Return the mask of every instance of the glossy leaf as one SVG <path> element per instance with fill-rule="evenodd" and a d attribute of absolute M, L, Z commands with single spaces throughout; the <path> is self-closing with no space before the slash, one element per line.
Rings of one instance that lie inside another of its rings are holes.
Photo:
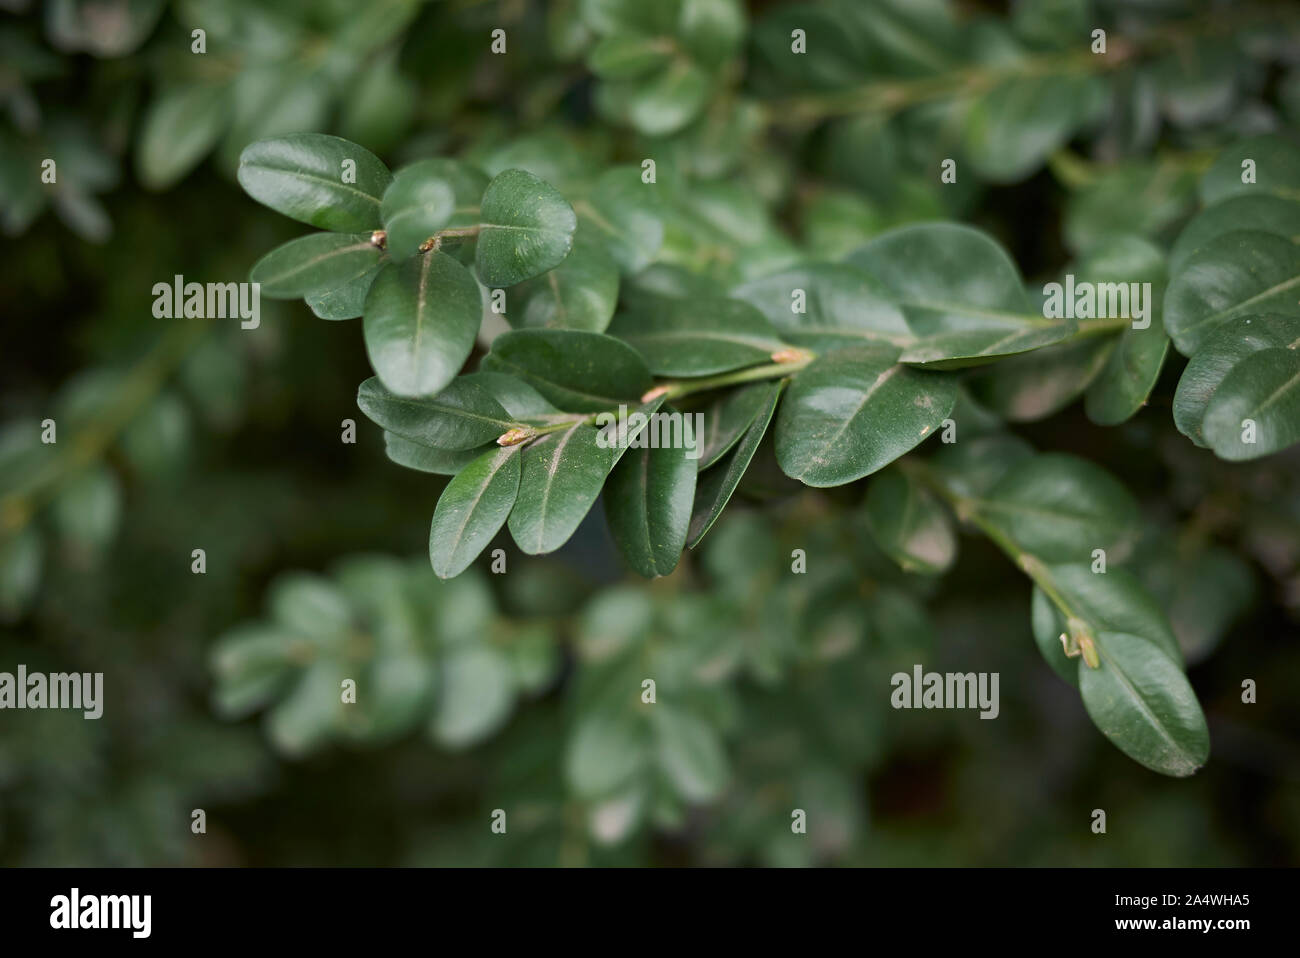
<path fill-rule="evenodd" d="M 770 362 L 774 353 L 786 348 L 774 329 L 757 309 L 737 299 L 696 299 L 664 300 L 655 307 L 621 313 L 610 326 L 610 333 L 629 343 L 644 358 L 652 373 L 663 376 L 702 376 Z"/>
<path fill-rule="evenodd" d="M 1200 189 L 1202 201 L 1208 206 L 1230 197 L 1266 194 L 1283 199 L 1300 200 L 1300 149 L 1291 137 L 1274 134 L 1265 134 L 1242 140 L 1222 150 L 1202 179 Z M 1250 160 L 1254 168 L 1254 182 L 1243 182 L 1244 162 Z"/>
<path fill-rule="evenodd" d="M 789 342 L 819 351 L 826 351 L 856 345 L 883 345 L 906 347 L 916 340 L 901 310 L 879 280 L 849 265 L 817 263 L 743 283 L 730 294 L 758 308 Z"/>
<path fill-rule="evenodd" d="M 940 223 L 902 227 L 882 235 L 851 255 L 848 261 L 877 277 L 901 306 L 917 341 L 904 349 L 899 361 L 945 368 L 972 364 L 1045 346 L 1070 336 L 1076 328 L 1072 320 L 1044 318 L 1026 296 L 1017 268 L 1003 249 L 985 233 L 958 224 Z"/>
<path fill-rule="evenodd" d="M 441 475 L 454 476 L 490 448 L 497 448 L 494 443 L 490 446 L 479 446 L 462 450 L 447 450 L 421 444 L 385 430 L 384 437 L 386 456 L 394 463 L 418 471 Z"/>
<path fill-rule="evenodd" d="M 566 543 L 590 510 L 611 471 L 637 432 L 631 429 L 613 441 L 605 431 L 585 421 L 578 421 L 566 429 L 545 434 L 529 442 L 524 450 L 518 499 L 508 521 L 510 531 L 516 543 L 526 554 L 539 554 L 553 551 Z M 637 409 L 645 416 L 658 407 L 663 399 L 657 399 Z"/>
<path fill-rule="evenodd" d="M 371 243 L 369 234 L 315 233 L 289 241 L 264 255 L 252 268 L 249 280 L 260 284 L 261 294 L 270 298 L 287 299 L 330 293 L 374 270 L 384 253 Z"/>
<path fill-rule="evenodd" d="M 772 419 L 786 381 L 782 380 L 774 383 L 763 384 L 763 402 L 756 416 L 751 420 L 734 448 L 719 462 L 699 477 L 687 541 L 688 547 L 693 548 L 701 541 L 716 521 L 731 498 L 754 457 Z"/>
<path fill-rule="evenodd" d="M 1245 228 L 1271 234 L 1293 243 L 1300 241 L 1300 199 L 1285 199 L 1274 195 L 1252 193 L 1231 196 L 1205 208 L 1192 219 L 1181 232 L 1170 253 L 1170 274 L 1179 273 L 1192 256 L 1215 239 L 1228 233 Z"/>
<path fill-rule="evenodd" d="M 771 385 L 759 382 L 729 391 L 705 410 L 701 450 L 698 465 L 700 470 L 707 469 L 721 459 L 739 440 L 768 401 Z"/>
<path fill-rule="evenodd" d="M 1093 549 L 1112 551 L 1123 545 L 1138 523 L 1138 505 L 1129 492 L 1107 472 L 1088 461 L 1067 454 L 1045 453 L 1024 461 L 1011 468 L 975 505 L 978 514 L 1024 551 L 1047 563 L 1090 561 Z"/>
<path fill-rule="evenodd" d="M 1208 729 L 1194 692 L 1178 665 L 1161 649 L 1140 637 L 1114 632 L 1100 632 L 1095 638 L 1101 666 L 1095 669 L 1079 664 L 1079 687 L 1087 713 L 1104 735 L 1134 760 L 1162 774 L 1181 777 L 1193 774 L 1208 759 L 1210 747 Z"/>
<path fill-rule="evenodd" d="M 1043 570 L 1054 592 L 1063 599 L 1071 615 L 1086 624 L 1092 632 L 1116 632 L 1141 637 L 1160 649 L 1174 662 L 1181 666 L 1182 654 L 1169 620 L 1160 605 L 1133 574 L 1122 568 L 1110 567 L 1105 573 L 1093 572 L 1089 563 L 1050 565 Z M 1057 634 L 1065 629 L 1063 620 Z"/>
<path fill-rule="evenodd" d="M 567 200 L 555 188 L 525 170 L 511 169 L 498 174 L 489 184 L 483 196 L 480 215 L 481 229 L 477 239 L 476 260 L 480 277 L 489 287 L 511 286 L 552 269 L 561 263 L 571 250 L 577 218 Z"/>
<path fill-rule="evenodd" d="M 505 523 L 515 503 L 520 482 L 522 454 L 519 446 L 508 446 L 486 452 L 463 469 L 445 487 L 435 510 L 430 531 L 429 548 L 433 570 L 441 579 L 459 575 L 481 552 Z"/>
<path fill-rule="evenodd" d="M 362 316 L 366 297 L 376 277 L 388 260 L 382 258 L 365 273 L 339 286 L 329 290 L 305 295 L 304 300 L 315 315 L 325 320 L 346 320 Z"/>
<path fill-rule="evenodd" d="M 381 227 L 381 199 L 393 176 L 379 159 L 359 145 L 337 137 L 314 133 L 298 133 L 258 141 L 244 148 L 239 160 L 238 178 L 245 191 L 257 201 L 291 218 L 327 230 L 352 233 Z"/>
<path fill-rule="evenodd" d="M 455 380 L 435 397 L 413 398 L 399 396 L 387 391 L 376 377 L 362 382 L 358 392 L 358 407 L 373 421 L 385 429 L 411 441 L 452 451 L 470 449 L 491 442 L 518 424 L 493 397 L 476 384 Z"/>
<path fill-rule="evenodd" d="M 366 298 L 363 322 L 367 355 L 381 382 L 392 393 L 403 396 L 422 396 L 436 394 L 454 378 L 473 348 L 483 311 L 480 290 L 470 271 L 451 256 L 436 250 L 399 264 L 388 264 L 375 279 Z"/>
<path fill-rule="evenodd" d="M 636 402 L 653 384 L 651 374 L 639 354 L 628 345 L 613 337 L 591 332 L 571 330 L 520 330 L 503 334 L 496 339 L 482 364 L 483 370 L 506 373 L 521 379 L 550 401 L 566 411 L 596 412 L 613 408 L 622 402 Z"/>
<path fill-rule="evenodd" d="M 1292 349 L 1300 342 L 1300 317 L 1252 314 L 1239 316 L 1224 324 L 1207 338 L 1187 364 L 1180 379 L 1173 401 L 1173 418 L 1179 430 L 1199 445 L 1208 445 L 1202 431 L 1206 410 L 1228 374 L 1245 358 L 1260 351 L 1277 348 Z"/>
<path fill-rule="evenodd" d="M 640 574 L 649 578 L 666 575 L 675 568 L 685 546 L 694 499 L 698 458 L 692 458 L 692 450 L 681 446 L 651 447 L 629 449 L 611 473 L 604 491 L 606 517 L 615 541 L 628 564 Z"/>
<path fill-rule="evenodd" d="M 619 283 L 619 269 L 602 247 L 589 237 L 584 227 L 577 234 L 572 251 L 559 266 L 540 276 L 517 286 L 509 293 L 507 317 L 516 328 L 559 328 L 603 332 L 609 324 L 617 304 Z"/>
<path fill-rule="evenodd" d="M 1188 356 L 1194 354 L 1216 329 L 1238 316 L 1261 313 L 1275 313 L 1287 316 L 1300 316 L 1300 247 L 1272 234 L 1251 230 L 1239 230 L 1219 236 L 1188 257 L 1181 272 L 1172 278 L 1164 302 L 1165 327 L 1179 351 Z"/>
<path fill-rule="evenodd" d="M 818 358 L 795 377 L 778 416 L 775 433 L 777 462 L 786 474 L 811 486 L 833 486 L 848 483 L 879 470 L 926 439 L 950 413 L 958 395 L 954 378 L 898 365 L 892 353 L 859 348 L 839 351 Z"/>
<path fill-rule="evenodd" d="M 456 196 L 452 185 L 442 176 L 443 161 L 429 160 L 400 169 L 382 196 L 381 212 L 390 257 L 399 262 L 417 253 L 420 246 L 450 221 L 456 206 Z"/>
<path fill-rule="evenodd" d="M 1207 405 L 1203 423 L 1204 439 L 1219 457 L 1234 461 L 1254 459 L 1277 452 L 1300 441 L 1300 352 L 1295 342 L 1286 347 L 1264 349 L 1241 358 L 1224 377 Z"/>

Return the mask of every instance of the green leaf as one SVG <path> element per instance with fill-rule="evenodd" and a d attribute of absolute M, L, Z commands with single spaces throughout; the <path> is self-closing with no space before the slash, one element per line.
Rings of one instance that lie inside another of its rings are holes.
<path fill-rule="evenodd" d="M 865 506 L 868 525 L 878 545 L 907 572 L 941 573 L 951 566 L 956 557 L 957 541 L 946 511 L 934 497 L 906 474 L 896 469 L 879 474 L 869 486 Z"/>
<path fill-rule="evenodd" d="M 673 60 L 651 76 L 605 81 L 596 90 L 596 103 L 601 113 L 612 122 L 628 124 L 641 133 L 650 136 L 665 136 L 679 131 L 701 113 L 707 103 L 711 89 L 710 77 L 684 57 Z"/>
<path fill-rule="evenodd" d="M 353 626 L 353 616 L 345 595 L 329 580 L 319 575 L 297 572 L 291 572 L 279 576 L 271 585 L 268 597 L 268 608 L 274 621 L 297 637 L 306 639 L 318 646 L 324 646 L 347 635 Z M 335 686 L 332 697 L 337 701 L 339 689 Z"/>
<path fill-rule="evenodd" d="M 1173 399 L 1173 416 L 1177 428 L 1200 446 L 1208 445 L 1202 431 L 1206 410 L 1228 374 L 1245 358 L 1255 353 L 1274 348 L 1289 349 L 1300 343 L 1300 317 L 1250 314 L 1236 317 L 1224 324 L 1206 338 L 1185 367 Z"/>
<path fill-rule="evenodd" d="M 795 377 L 778 417 L 775 436 L 777 461 L 784 473 L 809 485 L 821 487 L 846 484 L 878 470 L 921 443 L 948 416 L 957 399 L 957 384 L 953 378 L 896 364 L 892 352 L 860 348 L 838 351 L 818 358 Z"/>
<path fill-rule="evenodd" d="M 756 308 L 741 301 L 721 298 L 662 300 L 656 306 L 622 312 L 610 326 L 610 333 L 627 342 L 644 357 L 652 373 L 663 376 L 701 376 L 771 362 L 773 353 L 786 348 L 774 329 Z"/>
<path fill-rule="evenodd" d="M 958 420 L 956 442 L 942 445 L 930 462 L 947 488 L 963 498 L 982 498 L 1011 468 L 1035 456 L 1033 448 L 1024 440 L 1010 434 L 996 434 L 963 438 L 963 424 Z"/>
<path fill-rule="evenodd" d="M 379 379 L 390 392 L 404 396 L 422 396 L 437 393 L 454 378 L 472 350 L 482 317 L 482 302 L 479 287 L 469 270 L 449 255 L 436 250 L 405 262 L 386 266 L 375 279 L 366 298 L 363 323 L 367 355 Z"/>
<path fill-rule="evenodd" d="M 507 373 L 526 382 L 547 399 L 566 411 L 595 412 L 609 409 L 622 402 L 637 401 L 654 383 L 644 361 L 633 348 L 614 337 L 592 332 L 572 330 L 517 330 L 497 336 L 482 363 L 483 370 Z"/>
<path fill-rule="evenodd" d="M 789 342 L 819 351 L 828 351 L 849 346 L 878 344 L 905 347 L 916 341 L 899 306 L 891 299 L 889 291 L 879 280 L 847 264 L 815 263 L 745 283 L 733 290 L 731 295 L 758 308 Z"/>
<path fill-rule="evenodd" d="M 1045 346 L 1071 336 L 1076 328 L 1072 320 L 1044 318 L 1030 303 L 1017 269 L 1005 251 L 989 235 L 969 227 L 947 223 L 910 225 L 885 233 L 851 255 L 850 262 L 877 277 L 903 309 L 909 326 L 920 339 L 903 351 L 899 361 L 946 368 L 972 364 Z"/>
<path fill-rule="evenodd" d="M 501 651 L 489 646 L 470 646 L 457 649 L 444 659 L 438 696 L 429 727 L 434 740 L 445 746 L 457 749 L 468 747 L 486 738 L 504 724 L 514 704 L 515 690 L 513 675 L 509 660 Z"/>
<path fill-rule="evenodd" d="M 1116 632 L 1101 632 L 1095 637 L 1101 667 L 1094 669 L 1082 662 L 1078 665 L 1080 690 L 1085 708 L 1093 722 L 1118 748 L 1143 765 L 1162 774 L 1181 777 L 1193 774 L 1208 758 L 1210 745 L 1208 730 L 1196 696 L 1178 665 L 1163 650 L 1139 637 Z"/>
<path fill-rule="evenodd" d="M 237 628 L 221 637 L 213 652 L 210 663 L 217 679 L 214 701 L 221 716 L 229 718 L 242 718 L 268 705 L 279 696 L 294 670 L 290 657 L 294 636 L 264 623 L 251 623 Z"/>
<path fill-rule="evenodd" d="M 697 468 L 702 471 L 719 461 L 739 440 L 770 399 L 770 385 L 759 382 L 729 391 L 705 410 L 701 450 Z"/>
<path fill-rule="evenodd" d="M 527 328 L 561 328 L 603 332 L 610 323 L 618 300 L 619 269 L 602 247 L 592 240 L 584 226 L 576 235 L 572 251 L 558 267 L 514 288 L 510 294 L 507 318 L 513 326 Z"/>
<path fill-rule="evenodd" d="M 1188 257 L 1182 270 L 1171 281 L 1164 300 L 1164 326 L 1180 352 L 1190 357 L 1204 344 L 1215 330 L 1236 317 L 1248 314 L 1276 313 L 1288 316 L 1300 316 L 1300 248 L 1288 241 L 1268 233 L 1252 230 L 1239 230 L 1219 236 Z"/>
<path fill-rule="evenodd" d="M 625 33 L 617 33 L 602 38 L 590 51 L 587 58 L 588 68 L 597 76 L 610 79 L 633 78 L 644 75 L 661 66 L 674 55 L 673 44 L 667 38 Z"/>
<path fill-rule="evenodd" d="M 1288 347 L 1264 349 L 1241 358 L 1225 376 L 1207 405 L 1203 425 L 1205 441 L 1220 458 L 1235 461 L 1255 459 L 1279 451 L 1300 441 L 1300 354 L 1297 350 L 1298 343 L 1291 343 Z"/>
<path fill-rule="evenodd" d="M 1123 330 L 1100 373 L 1089 386 L 1085 398 L 1085 411 L 1091 421 L 1100 425 L 1117 425 L 1129 419 L 1144 406 L 1159 377 L 1169 346 L 1169 341 L 1158 313 L 1146 329 L 1128 327 Z"/>
<path fill-rule="evenodd" d="M 606 479 L 637 431 L 630 428 L 624 437 L 612 439 L 607 431 L 581 420 L 564 430 L 547 433 L 529 442 L 524 451 L 518 499 L 508 521 L 510 531 L 519 548 L 532 556 L 553 551 L 567 542 L 589 511 L 600 493 Z M 648 417 L 663 400 L 659 398 L 639 407 L 637 411 Z"/>
<path fill-rule="evenodd" d="M 1215 239 L 1228 233 L 1247 227 L 1252 230 L 1268 233 L 1293 243 L 1300 241 L 1300 201 L 1256 193 L 1232 196 L 1205 208 L 1193 218 L 1181 232 L 1170 253 L 1170 273 L 1178 274 L 1192 256 Z"/>
<path fill-rule="evenodd" d="M 37 529 L 29 525 L 16 534 L 0 539 L 0 621 L 8 623 L 17 620 L 29 607 L 39 586 L 41 570 L 44 559 L 44 544 Z"/>
<path fill-rule="evenodd" d="M 162 190 L 172 186 L 193 169 L 214 147 L 228 123 L 229 95 L 225 85 L 194 84 L 169 90 L 155 99 L 144 116 L 136 157 L 136 169 L 142 183 L 147 189 Z"/>
<path fill-rule="evenodd" d="M 386 456 L 393 462 L 411 469 L 434 474 L 454 476 L 490 449 L 496 449 L 495 444 L 454 451 L 423 445 L 386 430 L 384 436 Z"/>
<path fill-rule="evenodd" d="M 329 290 L 305 295 L 304 300 L 315 315 L 320 318 L 333 321 L 352 319 L 363 316 L 365 300 L 374 281 L 380 271 L 388 262 L 388 258 L 381 258 L 365 273 L 339 286 Z"/>
<path fill-rule="evenodd" d="M 1136 235 L 1155 238 L 1183 219 L 1195 205 L 1196 176 L 1192 171 L 1175 163 L 1133 161 L 1100 170 L 1094 179 L 1072 192 L 1066 202 L 1063 230 L 1068 246 L 1078 252 L 1089 252 L 1116 236 Z"/>
<path fill-rule="evenodd" d="M 698 480 L 694 506 L 688 533 L 688 547 L 695 548 L 719 517 L 742 479 L 762 440 L 772 419 L 786 381 L 782 380 L 777 382 L 761 384 L 762 391 L 759 395 L 763 400 L 758 412 L 750 421 L 739 441 L 726 459 L 702 474 Z"/>
<path fill-rule="evenodd" d="M 396 396 L 384 388 L 376 377 L 362 382 L 358 392 L 358 407 L 373 421 L 385 429 L 411 441 L 452 451 L 470 449 L 491 442 L 510 429 L 519 425 L 491 395 L 477 385 L 457 379 L 436 396 L 429 398 L 411 398 Z"/>
<path fill-rule="evenodd" d="M 624 166 L 610 169 L 599 176 L 590 195 L 576 207 L 584 227 L 590 227 L 594 236 L 599 236 L 606 251 L 626 276 L 640 272 L 651 263 L 661 246 L 664 234 L 662 206 L 655 185 L 642 182 L 640 167 Z"/>
<path fill-rule="evenodd" d="M 714 728 L 690 712 L 667 704 L 655 706 L 652 714 L 658 764 L 662 772 L 682 798 L 689 802 L 709 802 L 720 796 L 730 778 L 730 771 L 722 741 Z"/>
<path fill-rule="evenodd" d="M 332 659 L 319 659 L 307 667 L 290 693 L 275 706 L 266 716 L 267 733 L 277 750 L 289 756 L 303 756 L 321 746 L 342 723 L 344 706 L 340 697 L 341 682 L 346 677 L 340 664 Z"/>
<path fill-rule="evenodd" d="M 312 133 L 299 133 L 257 141 L 247 146 L 240 155 L 238 180 L 248 194 L 257 201 L 293 219 L 327 230 L 350 233 L 376 229 L 381 225 L 381 199 L 393 176 L 379 159 L 359 145 L 337 137 Z"/>
<path fill-rule="evenodd" d="M 121 486 L 115 474 L 105 466 L 96 465 L 79 473 L 60 487 L 51 505 L 51 516 L 55 530 L 62 539 L 80 548 L 95 551 L 105 548 L 113 538 L 119 526 L 122 510 Z"/>
<path fill-rule="evenodd" d="M 604 501 L 607 520 L 615 541 L 629 565 L 640 574 L 649 578 L 670 574 L 676 566 L 684 549 L 690 523 L 696 483 L 697 460 L 685 446 L 647 447 L 629 449 L 611 473 L 605 488 Z"/>
<path fill-rule="evenodd" d="M 1146 306 L 1146 324 L 1143 329 L 1128 323 L 1121 331 L 1100 372 L 1088 387 L 1085 402 L 1087 416 L 1100 425 L 1115 425 L 1127 420 L 1144 405 L 1159 376 L 1170 343 L 1163 327 L 1161 303 L 1167 277 L 1165 256 L 1161 248 L 1137 236 L 1118 236 L 1103 242 L 1090 253 L 1077 269 L 1083 278 L 1096 284 L 1147 282 L 1151 284 Z M 1135 319 L 1131 302 L 1127 316 Z"/>
<path fill-rule="evenodd" d="M 525 170 L 511 169 L 501 173 L 492 180 L 483 196 L 480 216 L 481 226 L 476 249 L 476 258 L 479 274 L 485 284 L 492 287 L 511 286 L 559 266 L 571 250 L 577 220 L 571 206 L 556 189 Z"/>
<path fill-rule="evenodd" d="M 1061 73 L 1027 82 L 1022 78 L 1010 79 L 976 100 L 965 118 L 964 145 L 970 161 L 981 176 L 996 182 L 1012 182 L 1025 178 L 1041 165 L 1051 153 L 1068 141 L 1077 129 L 1095 113 L 1100 98 L 1106 96 L 1106 87 L 1095 77 L 1078 73 Z"/>
<path fill-rule="evenodd" d="M 164 391 L 155 396 L 136 416 L 123 432 L 120 440 L 122 452 L 134 471 L 147 480 L 175 476 L 184 464 L 190 449 L 192 428 L 189 407 L 175 393 Z"/>
<path fill-rule="evenodd" d="M 1008 422 L 1031 422 L 1046 418 L 1063 409 L 1085 392 L 1106 366 L 1116 346 L 1116 337 L 1090 337 L 1080 340 L 1055 344 L 975 370 L 967 380 L 967 385 L 976 399 Z"/>
<path fill-rule="evenodd" d="M 1264 193 L 1281 199 L 1300 200 L 1300 151 L 1292 137 L 1275 134 L 1265 134 L 1243 140 L 1223 150 L 1202 179 L 1200 186 L 1202 202 L 1208 206 L 1232 196 Z M 1253 183 L 1243 183 L 1243 162 L 1253 160 L 1255 177 Z"/>
<path fill-rule="evenodd" d="M 428 546 L 434 571 L 441 579 L 456 576 L 472 563 L 505 523 L 515 503 L 520 483 L 520 446 L 510 446 L 487 451 L 457 474 L 444 489 L 434 513 Z"/>
<path fill-rule="evenodd" d="M 1076 659 L 1066 656 L 1061 636 L 1067 633 L 1067 623 L 1050 598 L 1036 585 L 1033 590 L 1031 601 L 1031 630 L 1038 650 L 1047 663 L 1065 682 L 1078 688 L 1078 668 Z"/>
<path fill-rule="evenodd" d="M 613 712 L 592 709 L 582 714 L 568 739 L 565 757 L 565 775 L 569 786 L 579 798 L 598 798 L 612 793 L 637 778 L 649 763 L 651 743 L 646 723 L 638 713 L 624 709 Z"/>
<path fill-rule="evenodd" d="M 1024 551 L 1047 563 L 1090 560 L 1093 549 L 1106 549 L 1108 554 L 1124 544 L 1138 524 L 1138 504 L 1123 486 L 1107 472 L 1088 461 L 1066 454 L 1044 453 L 1015 465 L 974 505 L 978 514 Z"/>
<path fill-rule="evenodd" d="M 437 159 L 414 164 L 398 171 L 382 197 L 381 212 L 390 257 L 399 262 L 418 253 L 420 245 L 449 223 L 455 210 L 457 200 L 453 186 L 442 176 L 446 165 Z"/>
<path fill-rule="evenodd" d="M 292 240 L 267 253 L 252 267 L 249 280 L 260 284 L 260 293 L 270 298 L 287 299 L 330 293 L 374 271 L 384 253 L 371 243 L 369 234 L 315 233 Z"/>
<path fill-rule="evenodd" d="M 1158 648 L 1178 665 L 1182 664 L 1182 654 L 1169 621 L 1160 605 L 1132 574 L 1121 568 L 1110 567 L 1106 573 L 1094 573 L 1089 563 L 1072 563 L 1043 567 L 1042 572 L 1050 582 L 1053 591 L 1063 599 L 1071 616 L 1085 623 L 1093 633 L 1105 632 L 1122 633 L 1143 638 Z M 1062 620 L 1056 635 L 1065 630 Z M 1057 649 L 1061 648 L 1060 640 L 1056 638 Z"/>
<path fill-rule="evenodd" d="M 525 382 L 513 376 L 498 372 L 479 371 L 460 377 L 460 381 L 480 387 L 495 399 L 510 415 L 520 419 L 544 418 L 560 414 L 560 410 L 553 406 L 539 393 Z"/>

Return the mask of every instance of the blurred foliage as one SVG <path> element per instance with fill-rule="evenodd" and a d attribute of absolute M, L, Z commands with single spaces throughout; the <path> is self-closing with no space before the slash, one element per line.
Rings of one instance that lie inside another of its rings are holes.
<path fill-rule="evenodd" d="M 1300 457 L 1295 449 L 1248 464 L 1225 463 L 1180 435 L 1169 414 L 1182 360 L 1172 354 L 1145 410 L 1119 427 L 1099 429 L 1068 396 L 1013 428 L 1039 450 L 1072 452 L 1108 468 L 1137 496 L 1144 522 L 1126 564 L 1161 600 L 1179 638 L 1215 744 L 1211 763 L 1191 780 L 1165 780 L 1130 762 L 1094 732 L 1076 697 L 1030 648 L 1029 584 L 982 539 L 965 540 L 946 573 L 905 576 L 874 544 L 861 487 L 792 491 L 765 444 L 739 490 L 744 498 L 668 579 L 628 581 L 597 513 L 556 556 L 524 557 L 502 536 L 508 572 L 439 582 L 421 554 L 441 482 L 386 462 L 382 435 L 357 414 L 354 385 L 368 375 L 358 328 L 319 320 L 300 305 L 264 302 L 256 334 L 230 321 L 155 320 L 150 289 L 175 275 L 232 282 L 294 228 L 245 198 L 232 179 L 239 152 L 255 138 L 310 129 L 359 140 L 392 165 L 441 154 L 465 157 L 490 175 L 517 166 L 580 194 L 594 170 L 656 156 L 662 181 L 677 184 L 657 261 L 634 271 L 626 292 L 719 292 L 811 257 L 838 258 L 890 226 L 948 215 L 974 222 L 1003 240 L 1030 281 L 1047 279 L 1124 233 L 1167 250 L 1197 209 L 1197 184 L 1225 144 L 1300 123 L 1300 20 L 1292 3 L 1098 2 L 621 3 L 614 0 L 382 2 L 7 1 L 0 20 L 0 220 L 6 322 L 0 329 L 0 669 L 104 671 L 107 706 L 99 722 L 60 711 L 0 712 L 0 862 L 7 864 L 1197 864 L 1293 864 L 1300 860 L 1300 650 Z M 920 660 L 928 669 L 1001 673 L 1001 716 L 888 709 L 889 675 Z M 330 712 L 295 707 L 289 689 L 343 675 L 393 692 Z M 810 54 L 785 58 L 794 28 L 806 31 Z M 1089 52 L 1093 28 L 1105 27 L 1112 57 Z M 641 679 L 655 676 L 660 703 L 641 706 Z M 1108 835 L 1088 831 L 1091 809 L 1107 809 Z M 958 183 L 939 184 L 941 159 L 957 159 Z M 207 810 L 208 834 L 190 834 L 190 809 Z M 790 834 L 791 809 L 808 812 L 808 835 Z M 43 419 L 57 421 L 58 444 L 39 442 Z M 807 553 L 807 574 L 789 574 L 792 549 Z M 1258 705 L 1240 701 L 1245 678 L 1259 682 Z M 358 420 L 356 445 L 338 441 L 347 418 Z M 508 811 L 508 834 L 490 831 L 496 808 Z M 506 30 L 507 53 L 491 53 L 492 30 Z M 41 183 L 42 160 L 56 160 L 57 182 Z M 202 548 L 207 572 L 192 574 L 192 550 Z"/>

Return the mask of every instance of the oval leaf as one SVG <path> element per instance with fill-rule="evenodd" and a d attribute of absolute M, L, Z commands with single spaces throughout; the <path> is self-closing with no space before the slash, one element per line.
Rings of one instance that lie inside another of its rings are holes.
<path fill-rule="evenodd" d="M 424 396 L 438 392 L 454 378 L 473 348 L 482 316 L 482 303 L 479 287 L 469 270 L 449 255 L 436 250 L 405 262 L 384 267 L 367 294 L 363 324 L 367 354 L 381 382 L 392 393 L 403 396 Z"/>
<path fill-rule="evenodd" d="M 382 251 L 372 244 L 368 234 L 316 233 L 292 240 L 270 251 L 255 264 L 250 273 L 250 281 L 260 284 L 260 293 L 271 298 L 288 299 L 328 293 L 356 280 L 374 269 L 383 256 Z"/>
<path fill-rule="evenodd" d="M 630 566 L 644 577 L 667 576 L 676 566 L 686 543 L 694 498 L 698 458 L 692 458 L 693 449 L 680 445 L 630 449 L 610 475 L 604 497 L 606 517 L 615 541 Z"/>
<path fill-rule="evenodd" d="M 519 330 L 500 335 L 493 342 L 491 350 L 483 359 L 482 368 L 487 371 L 503 372 L 522 380 L 565 411 L 599 412 L 629 401 L 637 401 L 653 384 L 651 374 L 639 354 L 622 341 L 603 334 L 572 330 Z"/>
<path fill-rule="evenodd" d="M 459 574 L 472 563 L 505 523 L 516 501 L 521 475 L 521 451 L 519 446 L 508 446 L 486 452 L 457 474 L 446 486 L 439 500 L 432 520 L 429 543 L 432 567 L 439 578 L 449 578 Z"/>
<path fill-rule="evenodd" d="M 511 286 L 545 272 L 560 264 L 571 250 L 577 220 L 572 207 L 557 190 L 536 176 L 523 170 L 513 169 L 502 172 L 492 180 L 482 198 L 480 231 L 477 242 L 476 259 L 480 277 L 487 286 Z"/>
<path fill-rule="evenodd" d="M 358 407 L 373 421 L 385 429 L 411 441 L 451 451 L 469 449 L 494 441 L 505 432 L 520 425 L 495 399 L 479 386 L 457 379 L 435 397 L 413 398 L 398 396 L 386 390 L 376 377 L 362 382 L 358 392 Z"/>
<path fill-rule="evenodd" d="M 777 419 L 775 438 L 777 463 L 788 476 L 816 487 L 843 485 L 879 470 L 923 441 L 948 415 L 956 402 L 958 386 L 952 377 L 909 368 L 895 363 L 892 353 L 850 348 L 820 357 L 795 377 Z"/>
<path fill-rule="evenodd" d="M 1208 730 L 1196 696 L 1181 669 L 1165 652 L 1140 637 L 1105 631 L 1095 638 L 1101 666 L 1093 670 L 1081 661 L 1078 667 L 1080 692 L 1089 717 L 1109 740 L 1134 760 L 1162 774 L 1181 777 L 1193 774 L 1208 758 L 1210 746 Z"/>
<path fill-rule="evenodd" d="M 662 300 L 653 307 L 624 312 L 611 324 L 610 333 L 627 342 L 643 356 L 654 374 L 665 376 L 703 376 L 772 361 L 772 354 L 786 348 L 774 329 L 756 308 L 738 300 L 709 298 L 700 299 Z"/>
<path fill-rule="evenodd" d="M 379 159 L 359 145 L 338 137 L 312 133 L 299 133 L 257 141 L 245 147 L 240 156 L 238 180 L 247 193 L 257 201 L 293 219 L 327 230 L 339 232 L 357 232 L 379 228 L 381 224 L 381 199 L 392 180 L 392 174 Z"/>

